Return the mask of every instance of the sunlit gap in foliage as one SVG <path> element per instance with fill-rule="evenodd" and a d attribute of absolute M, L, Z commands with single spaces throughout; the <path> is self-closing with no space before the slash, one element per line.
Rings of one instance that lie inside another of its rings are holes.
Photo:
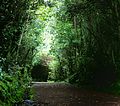
<path fill-rule="evenodd" d="M 58 30 L 60 29 L 61 31 L 61 27 L 64 29 L 64 25 L 62 26 L 58 27 L 59 19 L 62 15 L 64 11 L 64 2 L 59 1 L 57 0 L 53 0 L 55 1 L 50 0 L 47 4 L 46 2 L 42 5 L 40 5 L 35 13 L 36 17 L 35 16 L 35 20 L 38 20 L 36 24 L 40 26 L 34 29 L 38 29 L 38 36 L 39 36 L 37 40 L 38 40 L 38 44 L 35 50 L 34 57 L 32 61 L 33 67 L 40 66 L 44 67 L 44 69 L 42 73 L 46 73 L 48 76 L 47 82 L 48 81 L 55 81 L 55 69 L 56 71 L 58 64 L 59 66 L 59 59 L 57 57 L 59 53 L 57 53 L 57 51 L 59 52 L 60 46 L 58 45 L 56 45 L 56 43 L 58 40 L 58 35 L 60 34 Z M 38 78 L 38 80 L 34 79 L 37 81 L 47 81 L 45 80 L 41 80 L 40 77 L 45 76 L 38 73 L 40 72 L 39 69 L 37 74 L 37 75 L 41 75 Z M 35 72 L 37 72 L 36 69 Z M 63 35 L 62 32 L 61 34 Z M 49 6 L 48 4 L 49 2 Z M 33 73 L 32 75 L 34 75 Z"/>
<path fill-rule="evenodd" d="M 56 23 L 55 19 L 56 20 L 54 16 L 52 17 L 51 17 L 49 21 L 48 20 L 48 24 L 47 22 L 46 25 L 44 29 L 43 36 L 43 42 L 42 53 L 47 54 L 48 54 L 51 48 L 52 39 L 54 38 L 54 33 L 55 33 L 53 28 L 52 27 L 53 25 L 54 27 Z"/>
<path fill-rule="evenodd" d="M 41 34 L 42 38 L 42 46 L 40 48 L 40 52 L 43 54 L 49 54 L 50 49 L 51 51 L 51 46 L 56 35 L 55 26 L 56 28 L 56 21 L 57 21 L 56 17 L 56 13 L 58 13 L 60 9 L 63 4 L 62 2 L 58 1 L 53 1 L 55 2 L 48 0 L 44 0 L 45 4 L 47 6 L 40 6 L 40 8 L 35 12 L 40 15 L 38 16 L 40 17 L 38 17 L 42 23 L 44 27 L 43 26 L 43 30 Z M 46 3 L 50 3 L 51 5 L 54 4 L 52 7 L 49 7 Z"/>

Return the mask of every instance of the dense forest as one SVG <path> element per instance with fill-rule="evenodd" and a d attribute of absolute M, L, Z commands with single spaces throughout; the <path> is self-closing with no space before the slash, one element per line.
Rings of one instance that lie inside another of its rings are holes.
<path fill-rule="evenodd" d="M 26 97 L 25 92 L 29 91 L 29 87 L 32 81 L 44 81 L 61 82 L 65 82 L 73 84 L 81 88 L 86 89 L 90 89 L 113 93 L 119 95 L 120 93 L 120 0 L 1 0 L 0 7 L 0 106 L 12 106 L 22 101 L 27 98 L 31 99 L 33 97 L 30 91 Z"/>

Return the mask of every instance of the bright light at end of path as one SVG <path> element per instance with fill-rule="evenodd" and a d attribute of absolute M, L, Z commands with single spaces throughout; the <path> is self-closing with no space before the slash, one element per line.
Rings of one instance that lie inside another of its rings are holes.
<path fill-rule="evenodd" d="M 44 33 L 43 37 L 44 35 L 43 40 L 43 45 L 44 45 L 42 49 L 42 52 L 45 53 L 49 53 L 50 48 L 51 50 L 52 37 L 54 35 L 50 34 L 51 33 L 47 30 L 46 29 L 45 27 Z"/>
<path fill-rule="evenodd" d="M 43 45 L 42 52 L 46 54 L 48 54 L 51 49 L 52 44 L 53 40 L 51 39 L 53 39 L 55 35 L 55 30 L 54 32 L 53 26 L 57 25 L 56 24 L 56 20 L 55 17 L 50 17 L 50 18 L 48 22 L 47 24 L 46 22 L 46 25 L 44 29 L 43 36 Z"/>

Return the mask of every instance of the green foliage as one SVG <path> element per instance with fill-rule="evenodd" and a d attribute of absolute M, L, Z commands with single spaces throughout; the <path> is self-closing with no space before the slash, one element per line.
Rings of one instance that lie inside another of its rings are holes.
<path fill-rule="evenodd" d="M 0 96 L 3 98 L 0 98 L 0 105 L 7 106 L 5 105 L 12 106 L 17 102 L 21 102 L 24 99 L 23 96 L 25 89 L 28 87 L 28 83 L 32 80 L 30 80 L 30 70 L 32 62 L 33 54 L 33 52 L 38 42 L 39 41 L 34 42 L 36 39 L 38 35 L 39 30 L 32 30 L 37 26 L 35 26 L 37 22 L 32 22 L 32 19 L 35 18 L 33 15 L 38 5 L 39 4 L 37 0 L 12 0 L 1 0 L 0 7 L 0 39 L 1 37 L 0 46 L 0 69 L 3 71 L 0 71 L 0 74 L 3 76 L 0 76 Z M 41 0 L 38 1 L 41 2 Z M 36 8 L 33 7 L 35 6 Z"/>
<path fill-rule="evenodd" d="M 0 35 L 1 39 L 0 46 L 0 69 L 2 69 L 1 75 L 0 88 L 0 95 L 2 95 L 2 98 L 0 102 L 4 105 L 8 104 L 11 105 L 17 102 L 22 101 L 23 97 L 23 93 L 28 85 L 29 81 L 30 80 L 28 76 L 32 73 L 34 81 L 36 79 L 35 75 L 39 74 L 43 76 L 37 76 L 37 81 L 38 80 L 42 81 L 48 77 L 49 80 L 60 81 L 66 81 L 73 84 L 76 84 L 81 87 L 90 88 L 99 88 L 105 90 L 112 90 L 116 92 L 116 89 L 119 89 L 120 65 L 120 41 L 119 37 L 120 33 L 120 14 L 119 12 L 120 8 L 120 4 L 119 0 L 68 0 L 50 0 L 46 1 L 42 0 L 23 0 L 19 1 L 15 0 L 2 0 L 0 6 Z M 32 72 L 29 71 L 32 69 Z"/>
<path fill-rule="evenodd" d="M 72 24 L 68 23 L 70 22 L 64 21 L 65 22 L 61 21 L 58 21 L 56 26 L 55 29 L 56 31 L 56 35 L 53 42 L 51 52 L 57 59 L 58 63 L 56 67 L 57 67 L 59 68 L 55 71 L 56 75 L 56 81 L 57 79 L 59 80 L 63 80 L 68 77 L 67 72 L 69 70 L 67 70 L 69 62 L 68 60 L 69 56 L 69 54 L 70 54 L 71 55 L 73 54 L 71 53 L 69 51 L 70 50 L 69 47 L 74 41 L 74 30 L 72 30 Z M 70 53 L 68 54 L 68 52 Z M 60 77 L 62 78 L 59 78 Z"/>
<path fill-rule="evenodd" d="M 11 75 L 8 74 L 3 72 L 0 73 L 1 74 L 0 77 L 0 93 L 1 97 L 0 101 L 0 105 L 4 106 L 8 105 L 6 106 L 12 106 L 16 104 L 17 103 L 22 103 L 24 98 L 26 88 L 27 88 L 30 83 L 31 80 L 26 71 L 25 69 L 24 72 L 24 77 L 18 69 L 14 75 L 13 74 Z"/>
<path fill-rule="evenodd" d="M 67 14 L 61 15 L 57 15 L 57 22 L 55 29 L 56 33 L 51 52 L 57 59 L 57 69 L 55 68 L 54 72 L 56 73 L 55 75 L 56 80 L 61 80 L 68 81 L 68 82 L 76 84 L 83 87 L 100 88 L 104 88 L 113 87 L 113 86 L 119 79 L 119 74 L 120 70 L 119 66 L 120 60 L 119 37 L 120 33 L 119 26 L 120 20 L 119 22 L 120 15 L 118 11 L 119 11 L 120 3 L 118 0 L 114 1 L 113 0 L 106 2 L 107 1 L 102 1 L 96 0 L 98 1 L 90 0 L 92 1 L 85 0 L 81 1 L 73 0 L 65 0 L 65 5 L 63 5 L 59 10 L 59 14 L 65 13 Z"/>
<path fill-rule="evenodd" d="M 23 0 L 19 1 L 15 0 L 6 0 L 8 1 L 2 0 L 0 6 L 0 34 L 1 38 L 0 47 L 0 65 L 1 65 L 3 70 L 7 72 L 9 72 L 9 68 L 12 67 L 17 64 L 17 65 L 22 66 L 30 65 L 32 63 L 30 63 L 33 57 L 33 52 L 38 42 L 37 43 L 36 38 L 38 38 L 39 33 L 39 28 L 35 29 L 37 25 L 37 22 L 33 22 L 32 19 L 36 20 L 35 19 L 35 15 L 34 17 L 35 12 L 38 7 L 43 1 L 39 0 L 40 1 L 34 0 Z M 36 4 L 36 8 L 32 8 L 35 6 Z"/>

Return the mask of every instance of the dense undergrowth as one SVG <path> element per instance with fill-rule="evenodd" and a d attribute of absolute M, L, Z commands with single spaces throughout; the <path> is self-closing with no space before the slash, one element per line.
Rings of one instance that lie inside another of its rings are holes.
<path fill-rule="evenodd" d="M 25 97 L 25 93 L 29 86 L 31 82 L 30 70 L 34 47 L 35 43 L 31 45 L 32 38 L 28 38 L 29 34 L 27 34 L 27 31 L 29 27 L 34 16 L 32 16 L 33 13 L 39 3 L 33 0 L 1 0 L 0 7 L 0 106 L 13 106 L 19 103 L 23 102 L 23 100 L 28 98 L 29 96 L 28 94 L 28 97 Z"/>
<path fill-rule="evenodd" d="M 0 102 L 0 106 L 11 106 L 16 105 L 21 103 L 22 105 L 23 101 L 23 100 L 27 99 L 31 99 L 32 97 L 32 95 L 30 95 L 31 93 L 32 92 L 28 91 L 27 90 L 30 85 L 31 80 L 26 71 L 24 74 L 25 75 L 21 75 L 20 71 L 15 71 L 17 72 L 11 75 L 8 74 L 3 72 L 2 74 L 1 72 L 0 79 L 0 98 L 1 96 Z"/>

